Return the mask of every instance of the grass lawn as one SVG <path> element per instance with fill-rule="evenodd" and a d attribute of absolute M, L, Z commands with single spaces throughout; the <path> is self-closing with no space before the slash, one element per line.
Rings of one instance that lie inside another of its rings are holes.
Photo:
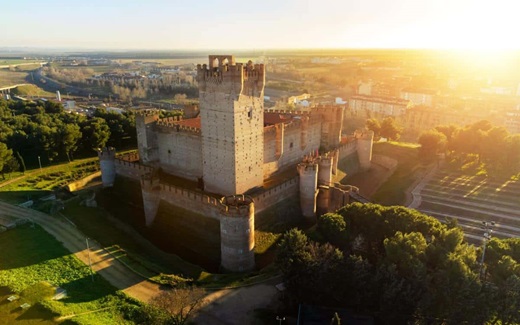
<path fill-rule="evenodd" d="M 87 159 L 76 160 L 70 163 L 64 163 L 44 168 L 40 171 L 39 169 L 34 169 L 26 172 L 24 176 L 14 172 L 10 179 L 0 182 L 0 199 L 15 204 L 22 203 L 30 199 L 35 199 L 49 194 L 56 186 L 64 186 L 74 181 L 85 177 L 99 170 L 98 158 L 85 158 Z M 15 181 L 11 180 L 18 179 Z"/>
<path fill-rule="evenodd" d="M 393 142 L 374 143 L 373 150 L 373 154 L 377 154 L 389 157 L 398 160 L 398 165 L 395 171 L 389 178 L 376 192 L 372 197 L 374 202 L 385 205 L 401 205 L 405 203 L 406 199 L 406 190 L 415 182 L 417 173 L 424 172 L 428 167 L 420 163 L 418 152 L 418 145 L 414 144 Z"/>
<path fill-rule="evenodd" d="M 0 234 L 0 246 L 2 250 L 0 261 L 0 287 L 4 287 L 0 293 L 2 297 L 13 292 L 21 298 L 15 302 L 0 301 L 0 322 L 4 324 L 18 323 L 23 324 L 53 324 L 55 316 L 59 315 L 64 316 L 77 315 L 65 323 L 92 324 L 133 324 L 125 319 L 119 309 L 123 306 L 136 304 L 118 291 L 99 275 L 95 274 L 92 282 L 90 269 L 64 248 L 59 242 L 37 225 L 33 227 L 26 225 Z M 58 301 L 48 299 L 54 294 L 54 289 L 57 285 L 67 291 L 67 297 Z M 18 308 L 22 303 L 28 303 L 32 306 L 27 309 Z M 108 308 L 97 312 L 91 313 L 102 308 Z"/>

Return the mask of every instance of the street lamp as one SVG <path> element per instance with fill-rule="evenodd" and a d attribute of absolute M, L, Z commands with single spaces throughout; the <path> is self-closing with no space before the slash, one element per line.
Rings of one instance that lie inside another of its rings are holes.
<path fill-rule="evenodd" d="M 38 156 L 38 160 L 39 164 L 40 172 L 42 172 L 42 168 L 40 156 Z"/>
<path fill-rule="evenodd" d="M 90 250 L 89 246 L 88 237 L 86 237 L 86 241 L 88 257 L 89 265 L 91 276 L 92 282 L 94 282 L 94 280 L 92 268 L 90 254 Z"/>
<path fill-rule="evenodd" d="M 281 325 L 283 320 L 284 321 L 285 321 L 285 317 L 282 317 L 276 316 L 276 320 L 280 322 L 278 323 Z"/>
<path fill-rule="evenodd" d="M 494 221 L 490 222 L 482 221 L 482 227 L 480 228 L 484 229 L 483 238 L 483 250 L 480 265 L 480 280 L 483 281 L 485 280 L 485 267 L 484 265 L 485 257 L 487 242 L 492 238 L 491 234 L 496 223 Z"/>

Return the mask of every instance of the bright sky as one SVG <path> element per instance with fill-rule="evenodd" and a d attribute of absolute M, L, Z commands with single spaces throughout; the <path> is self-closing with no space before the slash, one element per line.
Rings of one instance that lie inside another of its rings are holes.
<path fill-rule="evenodd" d="M 3 2 L 0 7 L 0 47 L 9 46 L 110 49 L 243 49 L 306 48 L 441 48 L 520 49 L 518 8 L 520 4 L 513 0 L 295 0 L 238 1 L 234 0 L 55 0 L 18 0 Z"/>

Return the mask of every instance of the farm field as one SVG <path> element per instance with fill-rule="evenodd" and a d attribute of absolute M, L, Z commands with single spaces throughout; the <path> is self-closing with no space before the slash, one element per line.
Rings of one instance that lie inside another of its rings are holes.
<path fill-rule="evenodd" d="M 33 60 L 15 59 L 3 58 L 1 59 L 0 60 L 0 66 L 5 65 L 16 65 L 21 64 L 36 63 L 43 62 L 40 60 Z"/>
<path fill-rule="evenodd" d="M 468 175 L 461 173 L 450 172 L 446 170 L 440 170 L 435 174 L 421 191 L 422 202 L 418 210 L 442 220 L 449 218 L 456 219 L 465 232 L 467 237 L 474 240 L 481 240 L 484 232 L 482 222 L 496 222 L 492 235 L 501 238 L 516 237 L 520 236 L 520 183 L 519 178 L 489 178 L 484 176 Z"/>
<path fill-rule="evenodd" d="M 18 71 L 10 71 L 9 69 L 5 68 L 4 69 L 0 69 L 0 88 L 5 87 L 12 86 L 18 84 L 22 84 L 26 83 L 26 78 L 28 74 L 27 72 L 23 71 L 22 72 Z"/>

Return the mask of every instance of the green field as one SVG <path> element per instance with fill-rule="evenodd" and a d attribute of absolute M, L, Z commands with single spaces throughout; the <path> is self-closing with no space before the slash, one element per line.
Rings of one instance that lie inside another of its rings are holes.
<path fill-rule="evenodd" d="M 13 86 L 13 85 L 26 83 L 26 78 L 28 74 L 27 72 L 13 71 L 8 70 L 10 69 L 5 68 L 4 69 L 0 69 L 0 88 L 4 87 Z"/>
<path fill-rule="evenodd" d="M 118 291 L 99 275 L 95 274 L 92 279 L 90 269 L 64 248 L 60 243 L 38 226 L 32 226 L 26 225 L 0 234 L 0 246 L 2 250 L 0 261 L 0 289 L 1 299 L 14 293 L 21 298 L 11 303 L 3 299 L 0 303 L 0 323 L 5 324 L 55 324 L 58 316 L 71 316 L 65 323 L 92 324 L 133 324 L 124 319 L 120 309 L 125 306 L 139 306 Z M 55 286 L 67 290 L 67 296 L 61 300 L 50 300 L 55 291 Z M 26 309 L 19 308 L 22 303 L 27 303 L 32 306 Z"/>
<path fill-rule="evenodd" d="M 3 65 L 14 65 L 32 63 L 38 63 L 43 61 L 37 60 L 33 60 L 15 59 L 10 59 L 2 58 L 4 59 L 0 59 L 0 66 Z"/>

